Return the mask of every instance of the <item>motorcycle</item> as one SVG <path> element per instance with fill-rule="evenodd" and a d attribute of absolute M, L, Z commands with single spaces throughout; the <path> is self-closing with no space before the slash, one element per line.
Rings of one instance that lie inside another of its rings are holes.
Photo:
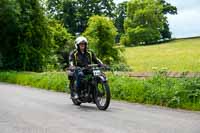
<path fill-rule="evenodd" d="M 82 103 L 93 103 L 101 110 L 105 110 L 109 107 L 111 95 L 109 86 L 107 80 L 106 76 L 103 72 L 103 69 L 108 69 L 105 67 L 99 67 L 99 65 L 97 64 L 92 64 L 85 67 L 83 68 L 77 67 L 74 69 L 70 71 L 74 71 L 73 72 L 78 69 L 80 71 L 82 71 L 86 73 L 81 81 L 81 87 L 79 90 L 79 98 L 77 99 L 74 98 L 75 95 L 78 94 L 76 88 L 76 81 L 74 76 L 71 76 L 71 78 L 69 78 L 70 82 L 69 86 L 71 95 L 72 103 L 73 101 L 74 105 L 79 105 Z"/>

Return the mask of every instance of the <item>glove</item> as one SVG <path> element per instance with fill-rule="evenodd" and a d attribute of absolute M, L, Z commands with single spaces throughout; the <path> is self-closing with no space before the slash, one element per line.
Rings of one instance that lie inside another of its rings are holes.
<path fill-rule="evenodd" d="M 98 64 L 98 67 L 106 67 L 106 65 L 102 64 Z"/>

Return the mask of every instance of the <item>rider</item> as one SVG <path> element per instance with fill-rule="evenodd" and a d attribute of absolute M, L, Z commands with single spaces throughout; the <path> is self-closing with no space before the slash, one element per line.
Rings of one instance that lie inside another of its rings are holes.
<path fill-rule="evenodd" d="M 79 69 L 75 69 L 76 67 L 85 67 L 89 65 L 90 64 L 94 63 L 99 65 L 100 66 L 104 66 L 102 62 L 97 58 L 93 52 L 87 49 L 88 45 L 88 42 L 86 38 L 82 36 L 81 36 L 77 38 L 76 37 L 75 43 L 75 47 L 76 49 L 71 52 L 69 56 L 69 62 L 70 68 L 74 69 L 76 70 L 75 71 L 74 76 L 76 79 L 76 88 L 78 95 L 75 95 L 74 98 L 77 99 L 79 97 L 80 93 L 80 91 L 81 81 L 85 74 L 84 72 Z"/>

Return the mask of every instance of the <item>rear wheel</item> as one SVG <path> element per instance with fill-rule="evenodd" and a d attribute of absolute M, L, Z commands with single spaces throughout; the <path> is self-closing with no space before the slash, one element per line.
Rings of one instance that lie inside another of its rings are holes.
<path fill-rule="evenodd" d="M 73 82 L 71 79 L 70 84 L 70 89 L 71 97 L 73 104 L 78 106 L 82 103 L 77 99 L 75 99 L 73 98 L 75 94 L 77 94 L 75 86 L 75 82 L 77 82 L 73 80 Z"/>
<path fill-rule="evenodd" d="M 97 106 L 100 110 L 106 110 L 108 107 L 110 103 L 111 93 L 110 95 L 110 90 L 109 86 L 107 82 L 99 81 L 97 84 L 95 98 L 95 102 Z"/>

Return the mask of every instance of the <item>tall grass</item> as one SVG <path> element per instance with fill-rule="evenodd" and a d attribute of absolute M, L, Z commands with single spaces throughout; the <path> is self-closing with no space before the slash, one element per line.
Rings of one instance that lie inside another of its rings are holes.
<path fill-rule="evenodd" d="M 125 48 L 125 50 L 124 55 L 128 64 L 132 69 L 133 71 L 142 72 L 151 72 L 152 68 L 156 68 L 160 69 L 163 68 L 167 68 L 169 72 L 170 71 L 184 72 L 188 71 L 195 72 L 199 72 L 200 70 L 200 38 L 194 38 L 192 39 L 184 39 L 176 40 L 166 43 L 156 45 L 127 48 Z"/>
<path fill-rule="evenodd" d="M 49 90 L 64 92 L 69 89 L 67 89 L 68 82 L 67 78 L 66 73 L 50 72 L 41 73 L 27 72 L 16 72 L 12 71 L 14 72 L 0 72 L 0 81 L 5 82 L 13 83 L 21 85 L 29 86 L 46 89 Z"/>
<path fill-rule="evenodd" d="M 140 103 L 157 105 L 170 107 L 174 108 L 178 108 L 196 110 L 200 110 L 200 78 L 183 78 L 177 79 L 173 78 L 169 78 L 164 75 L 155 75 L 155 76 L 149 79 L 136 79 L 128 77 L 121 77 L 111 76 L 109 77 L 110 81 L 110 85 L 112 94 L 112 98 L 117 99 L 125 100 L 127 101 Z"/>
<path fill-rule="evenodd" d="M 116 76 L 112 74 L 108 74 L 109 83 L 111 91 L 112 98 L 132 102 L 142 103 L 147 104 L 151 104 L 170 107 L 175 108 L 179 108 L 193 110 L 200 110 L 200 78 L 183 78 L 185 77 L 179 79 L 166 77 L 164 73 L 157 73 L 155 76 L 149 79 L 137 79 L 124 76 Z M 55 73 L 46 72 L 48 73 L 13 72 L 0 72 L 0 81 L 30 86 L 52 90 L 56 91 L 65 92 L 65 91 L 69 92 L 68 83 L 66 73 L 60 73 L 54 72 Z"/>

